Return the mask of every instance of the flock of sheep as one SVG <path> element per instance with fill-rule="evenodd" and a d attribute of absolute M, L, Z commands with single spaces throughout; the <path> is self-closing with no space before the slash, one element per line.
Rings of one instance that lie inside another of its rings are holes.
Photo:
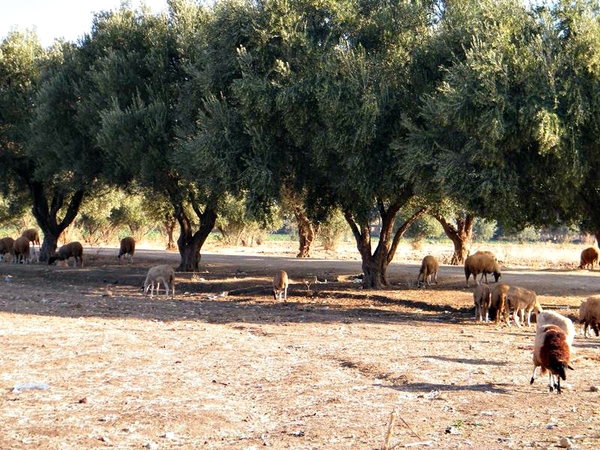
<path fill-rule="evenodd" d="M 531 315 L 535 310 L 537 323 L 533 357 L 534 368 L 531 383 L 535 381 L 537 367 L 541 367 L 541 374 L 549 373 L 549 390 L 561 393 L 560 380 L 566 380 L 566 370 L 571 369 L 570 360 L 575 330 L 572 320 L 554 311 L 543 310 L 534 291 L 520 287 L 498 284 L 491 290 L 487 282 L 487 275 L 492 274 L 496 283 L 501 277 L 501 268 L 492 252 L 479 251 L 465 259 L 465 267 L 466 287 L 469 287 L 469 279 L 472 275 L 477 285 L 473 293 L 476 320 L 487 322 L 488 318 L 496 323 L 503 319 L 510 327 L 510 318 L 511 312 L 516 325 L 521 327 L 521 322 L 527 321 L 527 327 L 531 326 Z M 591 297 L 582 302 L 579 309 L 579 322 L 586 338 L 590 327 L 599 335 L 600 309 L 600 298 Z M 437 284 L 437 274 L 439 265 L 435 257 L 428 255 L 423 259 L 417 280 L 417 286 L 421 283 L 428 285 L 433 281 Z M 599 254 L 595 248 L 591 247 L 582 251 L 579 268 L 593 270 L 594 265 L 598 262 Z M 487 284 L 482 284 L 484 277 Z"/>
<path fill-rule="evenodd" d="M 549 390 L 561 393 L 560 380 L 566 380 L 566 369 L 572 369 L 570 363 L 571 349 L 575 333 L 575 329 L 572 321 L 556 312 L 543 310 L 534 291 L 520 287 L 498 284 L 491 290 L 487 282 L 487 275 L 493 275 L 495 283 L 501 278 L 501 267 L 492 252 L 480 251 L 466 258 L 464 267 L 467 288 L 471 275 L 477 284 L 473 294 L 476 320 L 483 322 L 493 320 L 496 324 L 503 319 L 510 326 L 511 311 L 515 324 L 521 328 L 521 322 L 527 321 L 527 327 L 531 326 L 531 315 L 535 310 L 537 323 L 533 357 L 534 368 L 531 383 L 535 381 L 537 367 L 541 367 L 541 374 L 549 373 Z M 0 257 L 7 262 L 10 257 L 14 263 L 27 263 L 39 261 L 39 232 L 35 229 L 27 229 L 16 239 L 8 237 L 0 239 Z M 144 295 L 154 296 L 155 287 L 158 296 L 161 282 L 164 288 L 166 297 L 174 298 L 175 290 L 175 270 L 169 265 L 159 265 L 149 268 L 142 288 Z M 580 304 L 579 319 L 585 338 L 591 326 L 597 336 L 600 334 L 600 298 L 591 297 Z M 48 260 L 49 265 L 55 263 L 66 265 L 69 258 L 74 258 L 74 265 L 83 267 L 83 246 L 77 241 L 62 245 Z M 417 280 L 417 285 L 437 283 L 439 264 L 434 256 L 428 255 L 423 259 Z M 272 291 L 275 301 L 287 301 L 287 292 L 289 284 L 288 274 L 282 269 L 274 274 Z M 595 248 L 591 247 L 582 251 L 579 268 L 593 269 L 600 256 Z M 131 236 L 121 239 L 118 257 L 120 263 L 123 256 L 129 255 L 132 263 L 135 252 L 135 240 Z"/>

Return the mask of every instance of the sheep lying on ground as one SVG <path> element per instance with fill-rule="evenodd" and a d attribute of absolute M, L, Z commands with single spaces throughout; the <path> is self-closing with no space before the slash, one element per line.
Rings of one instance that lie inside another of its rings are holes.
<path fill-rule="evenodd" d="M 534 309 L 538 313 L 542 311 L 542 308 L 538 300 L 535 292 L 521 287 L 510 287 L 506 295 L 506 302 L 504 312 L 504 316 L 507 323 L 510 326 L 509 312 L 514 309 L 514 319 L 517 326 L 521 327 L 519 320 L 524 321 L 525 312 L 527 315 L 527 327 L 531 326 L 531 313 Z"/>
<path fill-rule="evenodd" d="M 510 288 L 509 284 L 499 284 L 494 287 L 491 294 L 491 299 L 489 311 L 490 320 L 494 320 L 495 324 L 504 316 L 504 312 L 506 307 L 506 296 Z"/>
<path fill-rule="evenodd" d="M 477 286 L 473 294 L 474 301 L 475 307 L 475 316 L 476 320 L 488 322 L 488 314 L 491 303 L 491 294 L 489 286 L 484 284 L 482 284 Z"/>
<path fill-rule="evenodd" d="M 24 236 L 20 236 L 14 241 L 13 250 L 14 258 L 14 262 L 18 264 L 19 263 L 25 264 L 29 261 L 30 246 L 30 242 L 28 238 Z"/>
<path fill-rule="evenodd" d="M 593 270 L 595 264 L 598 262 L 599 256 L 598 250 L 593 247 L 589 247 L 581 252 L 579 269 L 586 269 Z"/>
<path fill-rule="evenodd" d="M 583 331 L 584 337 L 588 337 L 588 332 L 590 326 L 598 337 L 599 334 L 600 312 L 600 297 L 590 297 L 581 303 L 579 310 L 579 322 L 581 325 Z"/>
<path fill-rule="evenodd" d="M 273 294 L 275 301 L 279 300 L 280 302 L 282 299 L 283 294 L 283 300 L 287 302 L 287 292 L 289 283 L 289 279 L 287 274 L 285 270 L 280 270 L 274 275 L 273 282 Z"/>
<path fill-rule="evenodd" d="M 537 328 L 533 356 L 533 360 L 534 368 L 530 384 L 534 383 L 537 366 L 541 367 L 541 376 L 549 371 L 549 389 L 551 393 L 555 387 L 559 395 L 561 393 L 560 380 L 566 380 L 566 368 L 573 370 L 570 364 L 570 346 L 567 341 L 567 334 L 558 326 L 552 324 Z"/>
<path fill-rule="evenodd" d="M 556 325 L 564 331 L 566 335 L 566 341 L 571 348 L 575 335 L 575 328 L 573 322 L 568 318 L 555 311 L 545 310 L 538 313 L 536 319 L 537 319 L 536 332 L 547 325 Z"/>
<path fill-rule="evenodd" d="M 30 242 L 32 244 L 40 246 L 40 240 L 38 230 L 34 228 L 30 228 L 23 231 L 21 235 L 22 236 L 26 237 Z"/>
<path fill-rule="evenodd" d="M 133 263 L 135 248 L 136 243 L 134 237 L 124 237 L 120 242 L 120 248 L 118 256 L 119 264 L 121 264 L 121 257 L 124 255 L 129 255 L 131 263 Z"/>
<path fill-rule="evenodd" d="M 487 253 L 483 252 L 478 252 L 466 258 L 465 263 L 466 286 L 469 287 L 469 278 L 471 274 L 478 285 L 477 277 L 480 273 L 483 279 L 484 275 L 487 283 L 487 274 L 493 274 L 496 283 L 501 276 L 501 272 L 500 267 L 494 257 Z"/>
<path fill-rule="evenodd" d="M 150 289 L 150 295 L 152 298 L 154 294 L 155 282 L 156 284 L 156 288 L 157 296 L 159 296 L 160 283 L 162 282 L 165 290 L 165 297 L 169 297 L 169 292 L 171 292 L 171 298 L 174 299 L 175 289 L 175 270 L 169 265 L 161 265 L 150 268 L 143 285 L 143 292 L 145 296 Z"/>
<path fill-rule="evenodd" d="M 73 257 L 75 262 L 74 267 L 77 267 L 77 261 L 79 260 L 81 268 L 84 264 L 83 257 L 83 247 L 80 242 L 75 241 L 64 245 L 60 247 L 57 253 L 52 256 L 48 259 L 48 264 L 50 265 L 57 261 L 65 261 L 72 257 Z"/>
<path fill-rule="evenodd" d="M 422 278 L 423 283 L 430 287 L 432 279 L 438 285 L 437 276 L 439 264 L 436 258 L 432 254 L 424 257 L 419 273 L 417 281 L 417 286 L 421 286 L 419 285 Z"/>

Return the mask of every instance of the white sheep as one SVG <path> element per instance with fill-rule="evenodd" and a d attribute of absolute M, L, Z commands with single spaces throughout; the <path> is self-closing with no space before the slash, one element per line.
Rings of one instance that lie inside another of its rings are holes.
<path fill-rule="evenodd" d="M 171 298 L 174 299 L 175 289 L 175 276 L 174 278 L 175 270 L 169 265 L 158 265 L 160 266 L 155 266 L 149 269 L 143 287 L 143 292 L 145 296 L 150 289 L 150 295 L 152 298 L 154 294 L 155 282 L 156 286 L 157 296 L 159 296 L 160 283 L 162 283 L 165 289 L 165 296 L 168 297 L 171 287 Z"/>
<path fill-rule="evenodd" d="M 570 364 L 570 354 L 571 348 L 567 341 L 567 335 L 558 325 L 549 324 L 537 329 L 533 354 L 533 361 L 534 367 L 530 384 L 534 383 L 537 367 L 541 367 L 541 376 L 549 371 L 549 389 L 551 393 L 555 387 L 559 395 L 561 393 L 560 380 L 566 380 L 566 368 L 573 370 Z"/>
<path fill-rule="evenodd" d="M 30 242 L 28 238 L 24 236 L 20 236 L 14 241 L 13 250 L 14 258 L 14 262 L 18 264 L 20 263 L 25 264 L 29 261 L 30 246 Z"/>
<path fill-rule="evenodd" d="M 74 259 L 74 267 L 77 267 L 77 261 L 79 260 L 81 268 L 84 264 L 83 255 L 83 247 L 80 242 L 75 241 L 64 245 L 59 248 L 58 252 L 52 256 L 48 260 L 48 264 L 50 265 L 57 261 L 66 261 L 73 256 Z"/>
<path fill-rule="evenodd" d="M 135 247 L 136 243 L 134 237 L 124 237 L 120 242 L 120 248 L 118 256 L 119 264 L 121 264 L 121 257 L 124 255 L 129 255 L 131 263 L 133 264 L 133 262 L 135 251 Z"/>
<path fill-rule="evenodd" d="M 489 286 L 485 284 L 481 284 L 476 287 L 473 296 L 475 307 L 475 316 L 476 320 L 488 322 L 488 314 L 491 303 L 491 292 Z"/>
<path fill-rule="evenodd" d="M 519 321 L 519 317 L 523 322 L 525 319 L 525 313 L 527 313 L 527 326 L 531 327 L 531 313 L 535 310 L 536 314 L 542 311 L 542 308 L 538 300 L 535 292 L 521 287 L 516 287 L 510 287 L 506 295 L 506 302 L 504 312 L 504 316 L 507 323 L 510 327 L 510 322 L 509 315 L 511 310 L 514 310 L 514 319 L 517 326 L 522 327 Z"/>
<path fill-rule="evenodd" d="M 589 327 L 592 327 L 597 337 L 599 333 L 600 315 L 600 297 L 589 297 L 581 303 L 579 310 L 579 322 L 585 338 L 588 337 L 588 333 Z"/>
<path fill-rule="evenodd" d="M 273 295 L 275 300 L 281 301 L 283 296 L 283 300 L 287 302 L 287 293 L 289 282 L 288 274 L 284 270 L 280 270 L 274 275 L 273 282 Z"/>
<path fill-rule="evenodd" d="M 423 283 L 430 287 L 431 281 L 433 281 L 438 285 L 437 276 L 438 272 L 439 264 L 436 258 L 432 255 L 428 255 L 423 258 L 417 281 L 417 286 L 419 286 L 422 278 Z"/>
<path fill-rule="evenodd" d="M 545 310 L 538 313 L 536 319 L 537 319 L 536 332 L 547 325 L 555 325 L 561 328 L 566 333 L 566 340 L 570 347 L 572 346 L 576 331 L 573 322 L 568 318 L 555 311 L 549 310 Z"/>

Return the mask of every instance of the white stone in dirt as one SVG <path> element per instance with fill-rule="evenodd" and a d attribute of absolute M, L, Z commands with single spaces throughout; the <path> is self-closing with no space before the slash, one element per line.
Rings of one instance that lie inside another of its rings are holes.
<path fill-rule="evenodd" d="M 566 437 L 562 437 L 564 438 L 561 438 L 559 445 L 562 448 L 570 448 L 572 445 L 572 443 L 570 439 Z"/>

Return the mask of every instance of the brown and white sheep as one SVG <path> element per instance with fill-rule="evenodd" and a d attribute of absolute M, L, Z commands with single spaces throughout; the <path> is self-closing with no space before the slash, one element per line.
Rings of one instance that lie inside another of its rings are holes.
<path fill-rule="evenodd" d="M 119 264 L 121 264 L 121 257 L 125 255 L 129 255 L 131 263 L 133 263 L 134 256 L 135 252 L 135 247 L 136 243 L 134 237 L 126 237 L 120 240 L 120 249 L 118 255 Z"/>
<path fill-rule="evenodd" d="M 29 261 L 30 245 L 30 240 L 24 236 L 19 236 L 14 242 L 13 248 L 14 260 L 13 262 L 18 264 L 19 263 L 25 264 Z"/>
<path fill-rule="evenodd" d="M 537 322 L 536 328 L 536 332 L 547 325 L 556 325 L 564 331 L 566 335 L 566 340 L 570 347 L 572 347 L 576 332 L 573 322 L 568 318 L 555 311 L 549 310 L 545 310 L 538 313 L 536 318 Z"/>
<path fill-rule="evenodd" d="M 551 393 L 555 387 L 559 395 L 561 393 L 560 380 L 566 380 L 566 368 L 573 370 L 570 364 L 570 356 L 571 348 L 567 341 L 567 335 L 559 326 L 550 324 L 537 329 L 533 354 L 533 360 L 534 368 L 530 384 L 534 383 L 537 367 L 541 368 L 541 376 L 549 371 L 549 389 Z"/>
<path fill-rule="evenodd" d="M 74 260 L 74 267 L 77 267 L 77 262 L 79 259 L 80 267 L 84 267 L 83 252 L 83 247 L 81 243 L 75 241 L 61 246 L 55 254 L 49 257 L 48 262 L 49 265 L 53 264 L 56 261 L 66 261 L 73 256 Z"/>
<path fill-rule="evenodd" d="M 175 289 L 175 270 L 169 265 L 159 265 L 151 268 L 149 270 L 143 285 L 143 292 L 145 296 L 150 289 L 150 296 L 153 297 L 155 285 L 156 284 L 157 297 L 159 295 L 160 283 L 162 283 L 165 289 L 165 296 L 168 297 L 171 291 L 171 298 L 174 299 Z"/>
<path fill-rule="evenodd" d="M 289 279 L 288 275 L 285 270 L 280 270 L 274 275 L 273 282 L 273 292 L 274 300 L 277 301 L 277 300 L 281 301 L 283 296 L 283 300 L 287 302 L 287 292 L 289 283 Z"/>
<path fill-rule="evenodd" d="M 496 324 L 501 320 L 504 314 L 506 307 L 506 297 L 510 287 L 508 284 L 499 284 L 494 287 L 491 294 L 491 300 L 489 312 L 490 320 L 494 320 Z"/>
<path fill-rule="evenodd" d="M 482 284 L 477 286 L 473 294 L 474 301 L 475 307 L 475 318 L 481 322 L 483 321 L 488 322 L 488 316 L 489 310 L 491 303 L 491 292 L 489 286 L 484 284 Z"/>
<path fill-rule="evenodd" d="M 21 235 L 22 236 L 26 237 L 31 243 L 35 245 L 40 246 L 40 239 L 38 230 L 34 228 L 30 228 L 23 231 Z"/>
<path fill-rule="evenodd" d="M 597 337 L 600 333 L 599 327 L 600 321 L 600 297 L 589 297 L 580 304 L 579 313 L 579 322 L 583 331 L 584 337 L 588 337 L 588 331 L 591 326 Z"/>
<path fill-rule="evenodd" d="M 469 278 L 471 274 L 478 285 L 477 276 L 480 274 L 485 277 L 487 283 L 487 274 L 493 274 L 496 283 L 501 276 L 501 270 L 499 265 L 493 256 L 484 252 L 478 252 L 466 258 L 464 267 L 466 279 L 466 286 L 469 287 Z"/>
<path fill-rule="evenodd" d="M 598 262 L 599 256 L 598 250 L 593 247 L 589 247 L 581 252 L 579 269 L 586 269 L 593 270 L 595 264 Z"/>
<path fill-rule="evenodd" d="M 417 281 L 417 286 L 420 286 L 421 281 L 428 286 L 430 286 L 432 280 L 438 285 L 437 276 L 438 272 L 439 264 L 436 258 L 432 255 L 428 255 L 423 258 Z"/>
<path fill-rule="evenodd" d="M 527 313 L 527 327 L 531 326 L 531 312 L 535 310 L 537 314 L 543 310 L 538 300 L 535 292 L 521 287 L 513 287 L 508 290 L 506 297 L 506 301 L 504 315 L 506 322 L 510 326 L 509 314 L 512 309 L 514 312 L 514 319 L 517 326 L 521 327 L 519 320 L 525 321 L 525 313 Z"/>

